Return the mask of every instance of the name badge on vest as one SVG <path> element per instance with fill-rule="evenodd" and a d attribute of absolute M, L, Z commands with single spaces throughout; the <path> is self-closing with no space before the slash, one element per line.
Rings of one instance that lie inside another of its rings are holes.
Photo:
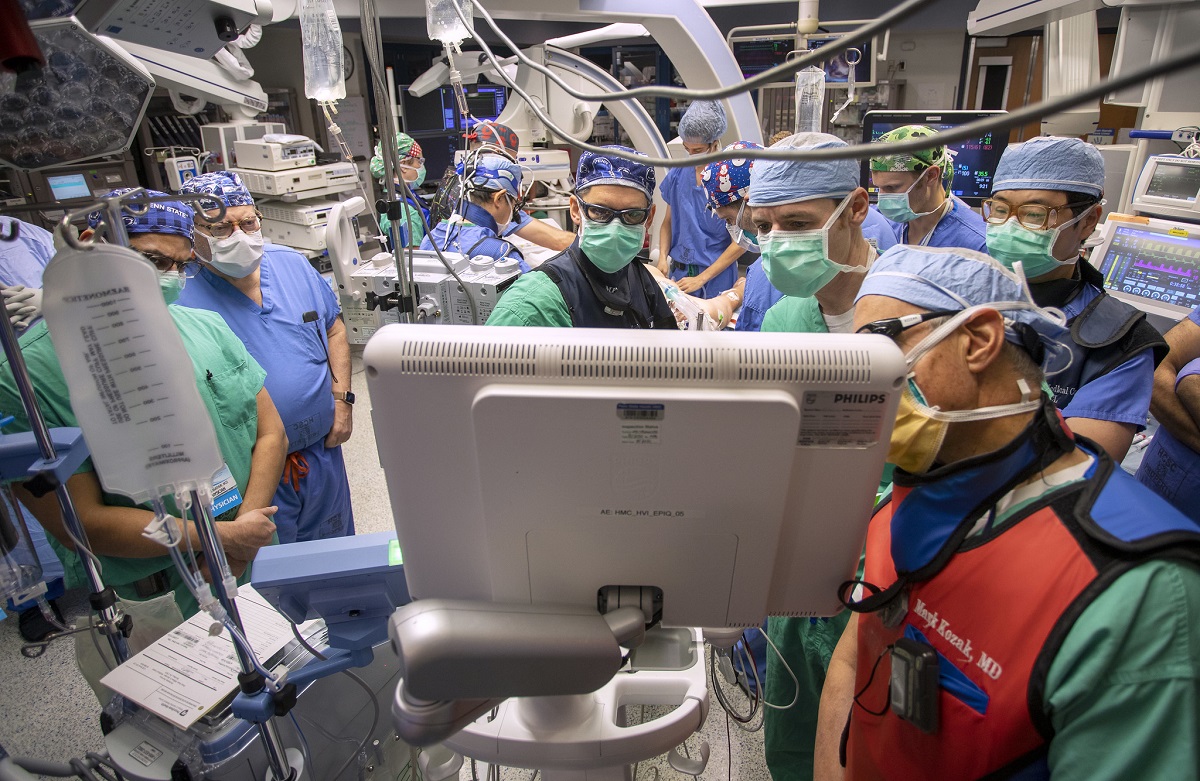
<path fill-rule="evenodd" d="M 242 498 L 236 481 L 233 477 L 230 469 L 226 463 L 216 472 L 213 478 L 212 488 L 213 502 L 211 510 L 214 518 L 218 517 L 224 512 L 241 504 Z"/>

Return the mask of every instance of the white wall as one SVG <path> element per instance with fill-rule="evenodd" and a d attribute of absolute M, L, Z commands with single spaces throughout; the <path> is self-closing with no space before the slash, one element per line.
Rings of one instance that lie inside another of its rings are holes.
<path fill-rule="evenodd" d="M 887 67 L 891 77 L 905 82 L 904 96 L 900 108 L 906 110 L 931 110 L 956 108 L 957 92 L 966 31 L 918 32 L 893 32 L 889 45 Z M 881 68 L 879 75 L 882 79 L 886 75 Z"/>

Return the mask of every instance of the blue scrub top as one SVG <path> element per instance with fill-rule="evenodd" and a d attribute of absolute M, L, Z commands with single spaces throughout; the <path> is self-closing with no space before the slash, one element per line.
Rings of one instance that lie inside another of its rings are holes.
<path fill-rule="evenodd" d="M 986 253 L 986 224 L 982 217 L 956 196 L 950 196 L 951 208 L 939 221 L 923 246 L 944 248 L 957 247 Z M 908 237 L 909 224 L 890 222 L 898 243 L 905 244 L 910 243 Z"/>
<path fill-rule="evenodd" d="M 51 233 L 35 225 L 6 216 L 0 216 L 0 232 L 8 236 L 15 226 L 18 232 L 17 239 L 13 241 L 0 240 L 0 285 L 6 286 L 19 285 L 34 288 L 41 288 L 44 269 L 56 253 Z"/>
<path fill-rule="evenodd" d="M 1067 406 L 1060 409 L 1065 418 L 1077 417 L 1133 424 L 1140 430 L 1145 427 L 1153 385 L 1154 364 L 1152 348 L 1147 348 L 1106 374 L 1091 381 L 1079 388 Z M 1100 289 L 1086 283 L 1078 295 L 1062 308 L 1069 325 L 1100 293 Z M 1055 377 L 1049 376 L 1046 381 L 1053 387 Z"/>
<path fill-rule="evenodd" d="M 766 275 L 761 256 L 747 270 L 743 295 L 743 303 L 733 330 L 739 331 L 759 331 L 767 311 L 776 303 L 783 298 L 783 294 L 772 286 Z"/>
<path fill-rule="evenodd" d="M 289 248 L 267 243 L 262 260 L 260 285 L 263 301 L 261 308 L 226 280 L 203 267 L 195 277 L 188 280 L 177 302 L 181 306 L 214 311 L 220 315 L 266 372 L 265 385 L 285 425 L 291 453 L 323 440 L 332 427 L 335 407 L 326 350 L 327 333 L 340 313 L 339 303 L 329 284 L 319 275 L 304 256 Z M 317 320 L 304 323 L 304 314 L 316 311 Z"/>
<path fill-rule="evenodd" d="M 868 214 L 862 225 L 862 231 L 864 238 L 873 245 L 879 254 L 898 243 L 893 228 L 893 224 L 873 206 L 869 206 Z"/>
<path fill-rule="evenodd" d="M 1176 508 L 1200 524 L 1200 454 L 1178 440 L 1164 427 L 1160 427 L 1155 434 L 1136 474 L 1138 480 L 1172 503 Z M 1187 363 L 1177 375 L 1176 386 L 1186 377 L 1200 374 L 1200 358 Z M 1195 321 L 1200 307 L 1189 316 Z"/>
<path fill-rule="evenodd" d="M 463 212 L 465 223 L 446 220 L 438 224 L 421 242 L 420 250 L 433 250 L 435 246 L 442 250 L 477 256 L 482 255 L 498 260 L 508 257 L 518 259 L 520 272 L 527 272 L 531 269 L 520 251 L 515 246 L 499 237 L 498 225 L 490 213 L 477 204 L 467 203 Z"/>
<path fill-rule="evenodd" d="M 711 265 L 731 244 L 732 240 L 723 220 L 708 211 L 707 195 L 703 186 L 696 184 L 694 170 L 690 168 L 675 168 L 668 172 L 661 185 L 662 197 L 671 210 L 671 236 L 670 257 L 676 263 L 693 267 L 677 271 L 672 267 L 671 278 L 676 280 L 697 274 Z M 738 273 L 736 261 L 693 295 L 705 298 L 711 298 L 733 287 L 737 280 Z"/>

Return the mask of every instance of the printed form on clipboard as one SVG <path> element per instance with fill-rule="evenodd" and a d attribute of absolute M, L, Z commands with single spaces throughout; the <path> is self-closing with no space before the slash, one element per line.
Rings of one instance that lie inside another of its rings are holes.
<path fill-rule="evenodd" d="M 105 676 L 101 681 L 104 685 L 181 729 L 186 729 L 235 692 L 238 686 L 237 676 L 241 671 L 228 630 L 215 637 L 208 633 L 214 619 L 201 611 Z M 289 621 L 249 585 L 241 586 L 236 601 L 246 636 L 260 663 L 264 664 L 294 638 Z M 301 626 L 301 633 L 314 622 L 309 622 Z"/>

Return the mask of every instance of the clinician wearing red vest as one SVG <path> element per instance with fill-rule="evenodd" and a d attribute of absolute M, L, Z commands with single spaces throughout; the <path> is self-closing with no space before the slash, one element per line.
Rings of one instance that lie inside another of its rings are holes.
<path fill-rule="evenodd" d="M 877 510 L 868 530 L 864 582 L 845 584 L 842 597 L 855 612 L 830 663 L 821 703 L 816 760 L 817 779 L 1011 779 L 1200 779 L 1200 527 L 1123 472 L 1097 444 L 1071 434 L 1052 401 L 1042 393 L 1043 367 L 1062 369 L 1069 353 L 1061 313 L 1033 306 L 1022 279 L 986 255 L 964 250 L 898 246 L 881 256 L 861 287 L 855 311 L 856 330 L 891 336 L 906 354 L 909 370 L 888 460 L 896 464 L 894 495 Z"/>

